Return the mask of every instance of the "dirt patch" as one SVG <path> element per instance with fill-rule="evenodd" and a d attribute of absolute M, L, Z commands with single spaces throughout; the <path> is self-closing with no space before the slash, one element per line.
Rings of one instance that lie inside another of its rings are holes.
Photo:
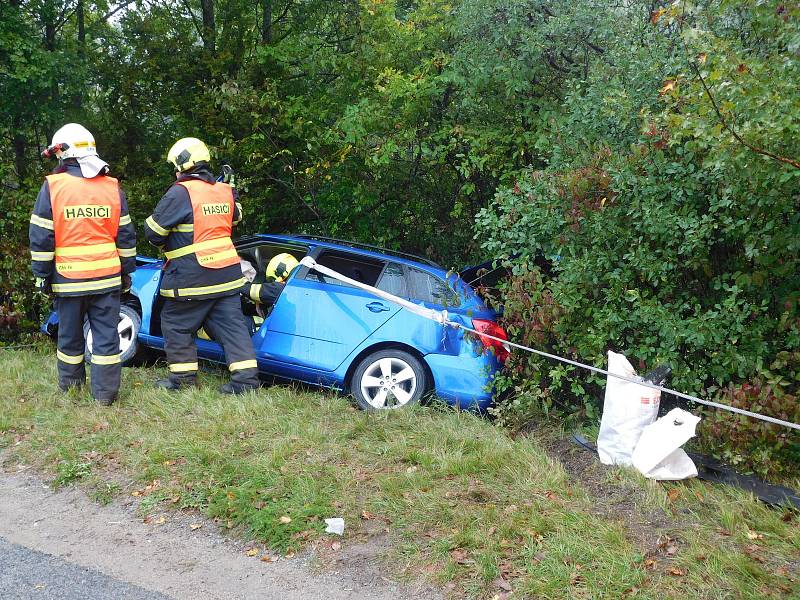
<path fill-rule="evenodd" d="M 197 600 L 218 598 L 342 599 L 409 600 L 442 598 L 438 591 L 423 585 L 402 585 L 390 579 L 384 561 L 390 546 L 383 526 L 355 527 L 342 538 L 320 542 L 307 551 L 291 557 L 273 555 L 257 542 L 231 538 L 213 522 L 194 512 L 155 509 L 144 519 L 139 512 L 140 499 L 129 496 L 118 497 L 105 507 L 91 501 L 81 489 L 72 486 L 54 492 L 36 475 L 4 463 L 0 452 L 0 535 L 14 543 L 64 558 L 73 563 L 98 570 L 110 576 L 171 597 Z"/>
<path fill-rule="evenodd" d="M 604 519 L 620 523 L 625 529 L 629 540 L 648 558 L 663 555 L 668 547 L 672 554 L 679 543 L 678 524 L 673 516 L 658 507 L 650 507 L 646 490 L 641 486 L 625 485 L 617 473 L 602 464 L 595 453 L 570 440 L 554 436 L 552 431 L 530 424 L 516 435 L 535 439 L 551 457 L 559 461 L 564 467 L 571 481 L 587 492 L 592 501 L 591 513 Z"/>

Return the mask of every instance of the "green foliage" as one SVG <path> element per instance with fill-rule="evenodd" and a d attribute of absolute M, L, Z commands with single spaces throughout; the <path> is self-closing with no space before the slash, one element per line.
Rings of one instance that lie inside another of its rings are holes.
<path fill-rule="evenodd" d="M 5 340 L 35 326 L 48 301 L 34 294 L 25 265 L 27 217 L 48 164 L 37 155 L 57 126 L 73 119 L 88 125 L 127 193 L 134 221 L 141 224 L 173 177 L 164 154 L 175 138 L 194 134 L 210 143 L 217 161 L 236 168 L 246 216 L 239 233 L 296 231 L 337 236 L 419 252 L 454 267 L 482 259 L 514 256 L 515 273 L 502 298 L 509 329 L 517 339 L 603 364 L 607 348 L 625 351 L 643 370 L 665 361 L 673 366 L 675 387 L 792 416 L 798 379 L 786 371 L 800 344 L 798 261 L 800 246 L 798 207 L 800 9 L 797 4 L 739 0 L 666 3 L 637 0 L 612 6 L 585 1 L 493 0 L 295 0 L 146 2 L 131 8 L 101 0 L 16 0 L 0 5 L 0 96 L 13 100 L 0 106 L 0 213 L 0 334 Z M 513 358 L 501 386 L 514 392 L 501 412 L 508 422 L 524 421 L 542 407 L 596 420 L 602 381 L 538 359 Z M 797 443 L 751 422 L 716 416 L 735 431 L 725 457 L 765 470 L 762 451 L 791 458 Z M 552 272 L 535 271 L 543 258 L 552 264 Z M 140 241 L 140 252 L 156 252 Z M 202 7 L 214 6 L 213 20 Z"/>
<path fill-rule="evenodd" d="M 725 3 L 701 8 L 677 5 L 652 17 L 646 28 L 616 42 L 627 50 L 614 61 L 593 65 L 591 76 L 571 84 L 556 124 L 558 144 L 546 169 L 522 171 L 515 185 L 500 188 L 491 207 L 478 214 L 478 235 L 491 255 L 521 255 L 505 298 L 508 327 L 517 338 L 601 365 L 608 349 L 625 352 L 642 371 L 664 363 L 673 366 L 673 387 L 798 422 L 797 373 L 787 371 L 800 347 L 798 311 L 800 220 L 797 213 L 799 168 L 758 152 L 763 149 L 780 157 L 798 157 L 800 144 L 790 132 L 800 127 L 800 109 L 791 99 L 800 84 L 797 56 L 783 52 L 799 38 L 797 15 L 784 19 L 771 7 L 755 4 L 742 13 Z M 716 413 L 709 417 L 701 443 L 728 459 L 769 475 L 796 470 L 797 439 L 784 431 L 749 420 Z M 559 374 L 564 369 L 536 358 L 517 357 L 508 374 L 523 390 L 545 384 L 544 405 L 552 398 L 591 417 L 602 391 L 595 377 L 573 372 L 568 379 Z M 537 255 L 551 258 L 553 277 L 541 277 L 530 266 Z"/>

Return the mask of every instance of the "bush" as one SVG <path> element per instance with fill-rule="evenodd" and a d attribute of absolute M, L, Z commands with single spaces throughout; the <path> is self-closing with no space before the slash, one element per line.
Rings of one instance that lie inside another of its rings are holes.
<path fill-rule="evenodd" d="M 798 314 L 800 218 L 796 209 L 800 170 L 779 157 L 800 155 L 799 141 L 785 133 L 800 126 L 800 109 L 787 107 L 780 97 L 800 85 L 799 63 L 780 58 L 788 39 L 798 39 L 797 20 L 784 20 L 762 7 L 730 17 L 722 31 L 695 14 L 691 33 L 681 32 L 682 22 L 667 15 L 644 35 L 644 45 L 629 39 L 628 55 L 598 66 L 587 80 L 574 84 L 552 126 L 559 132 L 548 168 L 520 172 L 516 184 L 499 189 L 492 205 L 477 216 L 477 236 L 494 256 L 518 256 L 513 276 L 505 291 L 505 318 L 513 338 L 603 366 L 607 349 L 624 352 L 641 371 L 666 363 L 672 367 L 674 388 L 798 422 L 796 358 L 800 349 L 800 320 Z M 512 360 L 504 382 L 532 400 L 500 408 L 506 421 L 519 422 L 532 405 L 559 406 L 571 413 L 595 419 L 602 391 L 597 378 L 529 355 Z M 793 433 L 755 421 L 715 412 L 704 422 L 700 443 L 722 457 L 770 476 L 797 471 L 798 440 Z M 744 145 L 725 129 L 713 105 L 721 106 L 753 140 Z M 539 254 L 551 259 L 554 276 L 541 275 L 530 266 Z M 774 98 L 786 111 L 775 116 L 766 98 Z M 769 146 L 778 160 L 753 150 Z M 767 39 L 749 35 L 771 29 Z"/>

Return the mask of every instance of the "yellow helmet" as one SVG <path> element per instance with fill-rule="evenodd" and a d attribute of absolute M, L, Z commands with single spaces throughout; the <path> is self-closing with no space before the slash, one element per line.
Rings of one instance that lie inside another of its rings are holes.
<path fill-rule="evenodd" d="M 176 171 L 182 172 L 190 169 L 200 162 L 206 162 L 210 161 L 210 153 L 208 148 L 201 140 L 191 137 L 179 139 L 170 149 L 167 155 L 167 160 L 175 167 Z"/>
<path fill-rule="evenodd" d="M 272 258 L 269 262 L 266 269 L 266 278 L 272 278 L 278 282 L 283 282 L 288 278 L 294 268 L 299 265 L 299 261 L 290 253 L 281 253 Z"/>

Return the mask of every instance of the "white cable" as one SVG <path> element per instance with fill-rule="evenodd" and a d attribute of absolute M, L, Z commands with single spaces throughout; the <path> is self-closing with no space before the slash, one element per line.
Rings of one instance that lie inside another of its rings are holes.
<path fill-rule="evenodd" d="M 679 397 L 694 402 L 711 407 L 732 412 L 800 431 L 800 424 L 794 423 L 727 405 L 703 399 L 654 384 L 639 378 L 635 379 L 586 364 L 506 340 L 476 330 L 449 320 L 447 312 L 427 308 L 355 280 L 349 278 L 335 271 L 316 263 L 313 258 L 306 256 L 300 262 L 304 266 L 344 282 L 401 306 L 418 315 L 437 322 L 443 325 L 449 325 L 504 344 L 561 362 L 640 385 Z"/>

